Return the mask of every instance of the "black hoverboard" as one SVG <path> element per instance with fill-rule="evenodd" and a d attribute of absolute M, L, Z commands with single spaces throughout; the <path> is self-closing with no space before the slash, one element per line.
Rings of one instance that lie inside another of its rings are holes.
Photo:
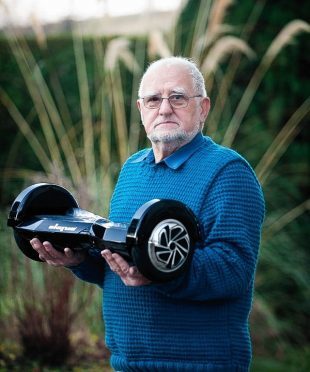
<path fill-rule="evenodd" d="M 56 250 L 63 251 L 64 247 L 69 247 L 75 251 L 100 251 L 106 248 L 121 255 L 129 263 L 136 266 L 143 275 L 153 281 L 160 282 L 171 280 L 184 272 L 191 259 L 194 244 L 199 240 L 199 225 L 193 212 L 184 204 L 176 200 L 164 199 L 154 199 L 144 204 L 137 210 L 129 224 L 117 223 L 96 215 L 80 208 L 77 202 L 70 192 L 63 187 L 55 184 L 39 183 L 28 187 L 18 195 L 11 207 L 7 224 L 14 229 L 14 236 L 19 249 L 31 260 L 41 261 L 38 254 L 31 246 L 29 241 L 36 236 L 42 241 L 50 241 Z"/>

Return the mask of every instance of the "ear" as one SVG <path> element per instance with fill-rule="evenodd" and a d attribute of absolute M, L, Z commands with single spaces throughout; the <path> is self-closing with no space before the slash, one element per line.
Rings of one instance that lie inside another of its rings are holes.
<path fill-rule="evenodd" d="M 139 98 L 136 102 L 137 107 L 140 112 L 140 116 L 142 125 L 144 125 L 143 122 L 142 106 L 141 101 Z"/>
<path fill-rule="evenodd" d="M 209 113 L 211 104 L 210 102 L 210 98 L 208 97 L 203 97 L 200 104 L 201 104 L 201 108 L 200 117 L 202 123 L 204 123 Z"/>
<path fill-rule="evenodd" d="M 140 112 L 141 112 L 141 101 L 139 98 L 136 102 L 137 107 Z"/>

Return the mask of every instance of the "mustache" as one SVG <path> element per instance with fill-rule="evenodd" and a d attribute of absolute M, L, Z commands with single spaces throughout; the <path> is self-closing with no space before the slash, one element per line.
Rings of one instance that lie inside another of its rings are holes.
<path fill-rule="evenodd" d="M 153 126 L 155 128 L 160 125 L 166 123 L 174 123 L 178 125 L 179 126 L 180 126 L 180 122 L 178 120 L 168 119 L 169 118 L 166 119 L 156 120 Z"/>

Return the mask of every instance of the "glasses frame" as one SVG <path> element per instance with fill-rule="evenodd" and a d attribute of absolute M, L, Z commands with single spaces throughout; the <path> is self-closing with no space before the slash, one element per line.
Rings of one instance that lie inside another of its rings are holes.
<path fill-rule="evenodd" d="M 163 97 L 158 94 L 159 95 L 153 94 L 155 95 L 150 95 L 142 97 L 139 98 L 143 101 L 143 103 L 144 107 L 148 109 L 159 109 L 164 99 L 167 99 L 171 107 L 175 109 L 184 108 L 188 107 L 189 99 L 194 98 L 203 97 L 200 93 L 200 95 L 189 96 L 183 93 L 174 93 L 167 97 Z M 186 104 L 183 106 L 175 107 L 170 101 L 171 97 L 175 96 L 177 95 L 181 95 L 185 97 L 186 99 Z M 146 106 L 144 99 L 150 97 L 156 97 L 160 98 L 160 100 L 158 106 L 154 107 L 150 107 Z"/>

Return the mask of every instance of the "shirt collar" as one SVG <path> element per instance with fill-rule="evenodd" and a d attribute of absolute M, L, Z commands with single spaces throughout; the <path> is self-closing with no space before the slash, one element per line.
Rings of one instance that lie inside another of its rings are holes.
<path fill-rule="evenodd" d="M 165 163 L 169 168 L 176 170 L 189 159 L 192 154 L 199 148 L 204 141 L 204 137 L 200 131 L 194 138 L 193 140 L 180 148 L 169 156 L 167 157 L 157 164 Z M 144 161 L 148 163 L 155 163 L 155 159 L 154 154 L 152 149 L 148 149 L 144 153 L 132 162 L 136 163 Z"/>

